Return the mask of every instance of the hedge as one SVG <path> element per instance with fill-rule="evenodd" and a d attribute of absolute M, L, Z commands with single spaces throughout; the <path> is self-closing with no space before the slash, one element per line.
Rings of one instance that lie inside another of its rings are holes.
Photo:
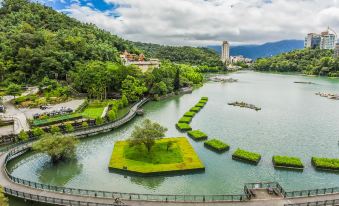
<path fill-rule="evenodd" d="M 176 126 L 179 130 L 183 131 L 187 131 L 192 130 L 191 126 L 189 124 L 185 123 L 177 123 Z"/>
<path fill-rule="evenodd" d="M 261 155 L 256 153 L 251 152 L 244 150 L 238 148 L 233 154 L 232 157 L 232 159 L 246 162 L 256 164 L 258 164 L 261 159 Z"/>
<path fill-rule="evenodd" d="M 273 156 L 272 161 L 275 167 L 280 168 L 291 168 L 302 169 L 305 167 L 300 159 L 300 158 L 295 157 L 281 156 Z"/>
<path fill-rule="evenodd" d="M 82 115 L 78 113 L 71 113 L 73 114 L 68 114 L 64 115 L 56 116 L 44 119 L 39 119 L 33 120 L 33 126 L 46 126 L 59 123 L 66 121 L 76 120 L 77 119 L 81 119 L 82 117 Z"/>
<path fill-rule="evenodd" d="M 178 122 L 181 123 L 187 123 L 187 124 L 191 122 L 192 121 L 192 117 L 187 117 L 183 116 L 185 117 L 180 118 Z"/>
<path fill-rule="evenodd" d="M 224 152 L 229 150 L 230 146 L 227 144 L 219 140 L 215 139 L 210 139 L 212 140 L 205 141 L 204 144 L 205 147 L 214 151 L 219 152 Z"/>
<path fill-rule="evenodd" d="M 312 165 L 317 168 L 315 169 L 326 170 L 332 170 L 339 171 L 339 159 L 330 158 L 326 158 L 312 157 Z"/>
<path fill-rule="evenodd" d="M 197 114 L 194 112 L 187 112 L 183 115 L 186 117 L 193 117 Z"/>
<path fill-rule="evenodd" d="M 199 107 L 193 107 L 189 110 L 192 112 L 198 112 L 202 109 Z"/>
<path fill-rule="evenodd" d="M 193 131 L 189 131 L 188 134 L 192 139 L 197 140 L 204 140 L 208 138 L 208 136 L 204 133 L 199 130 L 195 130 Z"/>

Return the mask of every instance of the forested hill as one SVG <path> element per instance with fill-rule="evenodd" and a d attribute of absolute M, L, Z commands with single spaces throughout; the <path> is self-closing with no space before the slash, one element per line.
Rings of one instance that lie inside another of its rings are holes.
<path fill-rule="evenodd" d="M 205 66 L 209 66 L 213 67 L 218 66 L 222 67 L 223 65 L 220 60 L 220 56 L 214 50 L 206 48 L 200 48 L 184 46 L 165 46 L 156 44 L 136 42 L 135 41 L 134 45 L 141 50 L 145 52 L 146 56 L 151 57 L 158 58 L 164 60 L 169 60 L 178 63 L 190 64 L 195 65 Z"/>
<path fill-rule="evenodd" d="M 258 59 L 253 65 L 253 69 L 261 71 L 267 71 L 290 72 L 301 72 L 305 74 L 312 75 L 321 75 L 328 76 L 339 77 L 339 58 L 333 58 L 333 50 L 307 49 L 303 49 L 301 50 L 296 50 L 291 52 L 285 53 L 270 58 L 266 58 Z"/>

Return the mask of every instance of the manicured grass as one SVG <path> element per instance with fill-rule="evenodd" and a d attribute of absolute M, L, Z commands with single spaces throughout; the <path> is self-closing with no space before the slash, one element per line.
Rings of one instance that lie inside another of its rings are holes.
<path fill-rule="evenodd" d="M 275 167 L 280 168 L 285 168 L 298 169 L 302 169 L 305 167 L 300 159 L 300 158 L 295 157 L 281 156 L 273 156 L 272 160 Z"/>
<path fill-rule="evenodd" d="M 238 148 L 233 154 L 231 159 L 238 160 L 255 164 L 258 164 L 261 158 L 261 155 L 256 153 L 251 152 L 244 150 Z"/>
<path fill-rule="evenodd" d="M 201 108 L 205 106 L 205 104 L 203 103 L 199 103 L 194 106 L 196 107 L 201 107 Z"/>
<path fill-rule="evenodd" d="M 97 119 L 95 118 L 101 117 L 102 114 L 104 110 L 104 107 L 89 107 L 87 108 L 81 113 L 84 117 L 92 119 Z"/>
<path fill-rule="evenodd" d="M 208 136 L 204 133 L 199 130 L 195 130 L 193 131 L 189 131 L 188 134 L 191 138 L 198 141 L 200 140 L 204 140 L 208 138 Z"/>
<path fill-rule="evenodd" d="M 229 150 L 230 146 L 227 144 L 217 139 L 212 139 L 204 142 L 204 146 L 214 151 L 219 152 L 224 152 Z"/>
<path fill-rule="evenodd" d="M 77 113 L 71 113 L 73 114 L 60 115 L 44 119 L 39 119 L 33 120 L 33 126 L 45 126 L 54 124 L 66 121 L 68 121 L 82 118 L 82 115 Z"/>
<path fill-rule="evenodd" d="M 203 170 L 204 166 L 203 164 L 186 138 L 182 137 L 183 138 L 164 138 L 156 141 L 155 145 L 149 154 L 146 149 L 141 146 L 138 148 L 134 147 L 130 147 L 128 141 L 119 141 L 115 143 L 109 166 L 110 169 L 121 171 L 126 171 L 135 173 L 146 174 L 158 174 L 172 172 L 179 173 L 185 171 Z M 167 152 L 167 143 L 172 141 L 172 145 Z"/>
<path fill-rule="evenodd" d="M 186 117 L 193 117 L 197 114 L 194 112 L 187 112 L 183 115 Z"/>
<path fill-rule="evenodd" d="M 324 170 L 328 170 L 339 171 L 339 159 L 331 158 L 326 158 L 312 157 L 312 165 L 317 169 Z"/>
<path fill-rule="evenodd" d="M 177 123 L 176 125 L 179 130 L 183 131 L 187 131 L 192 130 L 191 126 L 189 124 L 185 123 Z"/>
<path fill-rule="evenodd" d="M 181 123 L 187 123 L 187 124 L 191 122 L 192 121 L 192 117 L 183 117 L 181 118 L 180 118 L 178 122 Z"/>
<path fill-rule="evenodd" d="M 196 112 L 196 113 L 200 111 L 202 109 L 199 107 L 193 107 L 189 110 L 192 112 Z"/>

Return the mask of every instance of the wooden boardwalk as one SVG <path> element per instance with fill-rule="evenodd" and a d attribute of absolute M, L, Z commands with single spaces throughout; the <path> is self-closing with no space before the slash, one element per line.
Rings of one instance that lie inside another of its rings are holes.
<path fill-rule="evenodd" d="M 226 205 L 245 206 L 280 206 L 291 205 L 295 206 L 318 205 L 339 205 L 339 191 L 335 190 L 336 193 L 330 194 L 307 197 L 291 198 L 285 198 L 282 196 L 277 196 L 269 195 L 265 189 L 257 189 L 251 190 L 257 195 L 249 201 L 244 194 L 238 195 L 188 195 L 189 196 L 180 195 L 176 196 L 172 195 L 162 195 L 142 194 L 96 191 L 59 187 L 32 182 L 14 177 L 9 174 L 6 168 L 7 161 L 20 155 L 26 151 L 26 149 L 30 147 L 31 143 L 18 146 L 10 150 L 0 154 L 0 185 L 4 187 L 7 194 L 24 199 L 38 202 L 49 203 L 56 205 L 81 206 L 118 206 L 122 205 L 139 206 L 175 206 L 179 205 L 192 206 L 222 206 Z M 122 125 L 131 120 L 136 115 L 136 111 L 149 99 L 144 99 L 133 106 L 128 114 L 118 121 L 80 131 L 75 132 L 72 134 L 78 137 L 83 137 L 109 131 Z M 318 202 L 316 203 L 307 203 L 308 202 Z M 306 203 L 308 204 L 298 204 L 300 203 Z"/>

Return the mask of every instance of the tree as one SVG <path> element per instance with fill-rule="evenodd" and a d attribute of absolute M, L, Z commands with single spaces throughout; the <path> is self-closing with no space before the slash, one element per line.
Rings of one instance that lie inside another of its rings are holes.
<path fill-rule="evenodd" d="M 23 130 L 22 131 L 21 130 L 19 134 L 19 138 L 21 141 L 25 141 L 29 139 L 29 137 L 28 133 Z"/>
<path fill-rule="evenodd" d="M 116 112 L 114 110 L 110 110 L 108 113 L 108 117 L 110 121 L 111 121 L 115 120 L 117 116 L 116 117 Z"/>
<path fill-rule="evenodd" d="M 40 137 L 45 133 L 43 129 L 39 127 L 34 128 L 32 129 L 32 133 L 34 137 Z"/>
<path fill-rule="evenodd" d="M 176 91 L 180 89 L 180 72 L 179 68 L 177 68 L 176 73 L 174 80 L 174 90 Z"/>
<path fill-rule="evenodd" d="M 75 156 L 76 147 L 79 142 L 75 137 L 71 136 L 66 136 L 49 134 L 45 134 L 42 138 L 33 144 L 32 148 L 33 150 L 38 152 L 45 153 L 50 156 L 53 163 L 56 163 L 60 161 L 74 158 Z"/>
<path fill-rule="evenodd" d="M 82 127 L 84 128 L 88 128 L 89 126 L 89 125 L 86 121 L 82 123 Z"/>
<path fill-rule="evenodd" d="M 73 132 L 74 130 L 74 128 L 72 124 L 70 123 L 66 123 L 65 126 L 65 127 L 66 132 L 70 133 L 68 132 Z"/>
<path fill-rule="evenodd" d="M 128 75 L 124 81 L 122 83 L 122 95 L 125 95 L 127 98 L 129 102 L 134 102 L 138 101 L 141 96 L 147 91 L 147 89 L 142 81 L 135 78 L 135 77 Z"/>
<path fill-rule="evenodd" d="M 20 95 L 21 89 L 20 85 L 18 85 L 14 83 L 10 83 L 8 87 L 7 86 L 7 91 L 6 91 L 8 95 L 10 95 L 14 96 L 14 100 L 19 93 Z"/>
<path fill-rule="evenodd" d="M 127 97 L 124 95 L 123 94 L 121 100 L 122 102 L 124 107 L 127 107 L 129 103 Z"/>
<path fill-rule="evenodd" d="M 95 124 L 97 125 L 101 125 L 105 122 L 104 121 L 101 117 L 97 117 L 95 121 Z"/>
<path fill-rule="evenodd" d="M 8 199 L 5 197 L 3 188 L 0 186 L 0 205 L 3 206 L 8 206 L 9 204 L 8 203 Z"/>
<path fill-rule="evenodd" d="M 165 136 L 165 133 L 168 129 L 162 126 L 158 123 L 152 122 L 151 120 L 147 119 L 142 123 L 142 126 L 136 126 L 129 140 L 130 146 L 137 146 L 144 145 L 149 153 L 154 145 L 155 144 L 155 140 L 159 139 Z"/>
<path fill-rule="evenodd" d="M 61 131 L 59 126 L 53 125 L 52 127 L 51 125 L 50 132 L 53 134 L 61 133 L 59 132 Z"/>

